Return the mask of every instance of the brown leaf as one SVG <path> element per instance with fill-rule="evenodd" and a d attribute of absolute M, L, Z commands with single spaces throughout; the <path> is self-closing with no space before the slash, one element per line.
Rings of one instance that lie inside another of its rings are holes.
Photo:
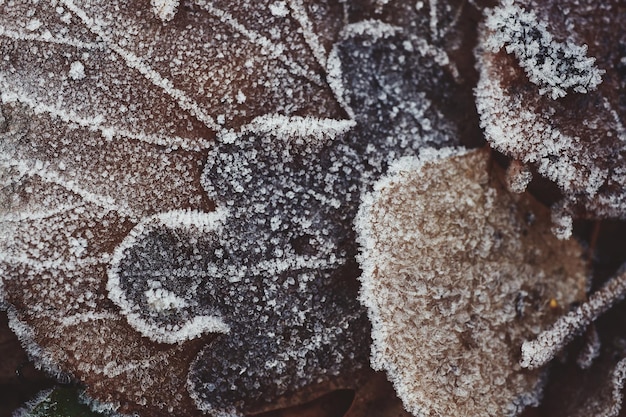
<path fill-rule="evenodd" d="M 104 2 L 64 0 L 52 3 L 13 2 L 0 4 L 0 89 L 5 117 L 0 153 L 2 172 L 0 255 L 2 301 L 7 303 L 13 326 L 38 363 L 50 371 L 84 382 L 90 395 L 110 408 L 147 415 L 193 415 L 201 413 L 254 413 L 301 404 L 330 389 L 352 389 L 357 383 L 355 375 L 368 366 L 369 324 L 357 300 L 359 271 L 354 258 L 357 251 L 352 224 L 361 196 L 396 157 L 418 154 L 424 145 L 443 146 L 476 140 L 476 114 L 472 111 L 470 85 L 462 84 L 445 48 L 463 38 L 450 18 L 445 2 L 439 2 L 437 24 L 421 10 L 418 26 L 399 9 L 364 20 L 355 18 L 349 3 L 329 1 L 186 1 Z"/>
<path fill-rule="evenodd" d="M 492 147 L 522 162 L 535 166 L 539 173 L 558 185 L 565 195 L 554 230 L 564 238 L 571 234 L 571 217 L 596 218 L 624 218 L 626 214 L 626 177 L 623 173 L 626 162 L 626 130 L 624 126 L 626 81 L 623 60 L 626 37 L 621 27 L 626 15 L 624 4 L 618 0 L 605 2 L 600 7 L 594 1 L 585 1 L 572 8 L 568 1 L 555 0 L 543 2 L 523 1 L 514 3 L 505 1 L 488 14 L 477 52 L 480 79 L 476 92 L 477 105 L 486 137 Z"/>
<path fill-rule="evenodd" d="M 365 199 L 356 222 L 362 251 L 360 262 L 363 269 L 361 300 L 368 308 L 373 328 L 372 367 L 387 372 L 406 408 L 416 416 L 477 415 L 517 416 L 526 406 L 538 404 L 545 374 L 542 370 L 531 372 L 520 368 L 519 361 L 522 341 L 537 334 L 555 320 L 558 312 L 585 297 L 586 275 L 580 247 L 575 241 L 559 241 L 549 233 L 548 211 L 527 195 L 514 196 L 508 192 L 490 166 L 488 152 L 445 149 L 422 153 L 419 159 L 407 158 L 393 166 L 390 174 L 376 184 L 375 191 Z"/>

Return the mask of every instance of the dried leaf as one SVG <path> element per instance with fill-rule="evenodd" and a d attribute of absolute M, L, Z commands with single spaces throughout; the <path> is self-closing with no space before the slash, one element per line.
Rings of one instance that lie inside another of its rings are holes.
<path fill-rule="evenodd" d="M 143 218 L 174 210 L 210 211 L 212 207 L 199 181 L 203 162 L 217 132 L 245 124 L 266 111 L 338 118 L 340 111 L 332 92 L 319 75 L 321 68 L 300 31 L 300 19 L 276 16 L 258 2 L 254 5 L 185 4 L 170 23 L 163 25 L 147 4 L 85 3 L 67 1 L 51 5 L 17 1 L 0 5 L 1 49 L 0 84 L 8 130 L 2 141 L 2 177 L 9 188 L 3 192 L 2 235 L 2 291 L 9 308 L 14 328 L 40 365 L 51 371 L 67 373 L 87 384 L 89 394 L 124 411 L 150 410 L 154 413 L 192 415 L 196 409 L 186 389 L 188 366 L 202 345 L 213 337 L 184 344 L 163 345 L 141 337 L 107 296 L 107 275 L 114 249 Z M 319 3 L 313 25 L 325 26 L 328 33 L 336 33 L 326 22 L 325 3 Z"/>
<path fill-rule="evenodd" d="M 536 340 L 526 341 L 522 346 L 522 356 L 521 365 L 530 369 L 542 366 L 552 359 L 568 343 L 581 333 L 602 314 L 626 296 L 626 268 L 622 268 L 621 272 L 616 276 L 610 279 L 603 287 L 592 294 L 586 302 L 561 317 L 547 329 L 539 334 Z"/>
<path fill-rule="evenodd" d="M 486 138 L 492 147 L 521 162 L 534 165 L 539 173 L 558 185 L 565 195 L 556 231 L 563 237 L 571 235 L 571 221 L 565 217 L 606 218 L 624 218 L 626 214 L 626 176 L 624 172 L 626 154 L 624 118 L 626 114 L 626 83 L 623 58 L 626 45 L 626 35 L 619 29 L 626 18 L 626 9 L 620 0 L 604 2 L 600 6 L 594 1 L 584 1 L 574 7 L 567 1 L 557 0 L 543 2 L 506 0 L 488 14 L 477 51 L 480 80 L 476 90 L 476 100 Z"/>
<path fill-rule="evenodd" d="M 16 409 L 38 392 L 52 386 L 52 381 L 45 376 L 41 371 L 36 370 L 32 364 L 28 360 L 27 354 L 21 347 L 17 338 L 12 332 L 8 326 L 8 318 L 3 311 L 0 315 L 0 359 L 0 403 L 0 416 L 10 416 L 12 411 Z"/>
<path fill-rule="evenodd" d="M 277 118 L 259 119 L 238 133 L 218 137 L 218 145 L 210 152 L 203 176 L 204 188 L 219 207 L 228 207 L 227 228 L 217 232 L 218 240 L 228 253 L 227 266 L 238 265 L 241 281 L 233 284 L 220 297 L 220 311 L 239 312 L 240 322 L 232 324 L 230 337 L 221 337 L 202 351 L 192 366 L 190 377 L 190 391 L 202 408 L 212 410 L 233 403 L 244 410 L 267 395 L 272 398 L 330 375 L 346 375 L 359 364 L 366 362 L 368 338 L 361 336 L 369 331 L 364 313 L 356 303 L 356 281 L 354 233 L 351 226 L 362 191 L 384 172 L 390 160 L 398 156 L 416 154 L 425 143 L 445 144 L 455 142 L 456 122 L 442 116 L 430 93 L 434 79 L 443 84 L 450 79 L 432 59 L 405 47 L 407 39 L 395 28 L 380 22 L 368 21 L 347 26 L 329 57 L 329 66 L 333 69 L 335 90 L 344 92 L 341 98 L 354 114 L 355 125 L 347 132 L 334 128 L 331 135 L 321 135 L 319 125 L 299 130 L 298 125 L 309 121 L 292 119 L 278 128 L 272 125 Z M 213 286 L 202 285 L 200 298 L 212 297 Z M 248 290 L 252 279 L 261 283 L 258 290 Z M 227 268 L 219 268 L 226 281 L 232 275 Z M 303 131 L 298 135 L 291 135 L 294 129 Z M 389 102 L 398 103 L 393 109 L 388 106 Z M 230 386 L 244 387 L 234 392 Z"/>
<path fill-rule="evenodd" d="M 426 41 L 383 22 L 370 20 L 345 26 L 342 5 L 326 2 L 223 2 L 219 1 L 120 3 L 65 0 L 48 4 L 25 2 L 0 3 L 0 88 L 6 120 L 0 151 L 4 190 L 1 194 L 0 291 L 15 331 L 40 366 L 57 375 L 82 381 L 89 395 L 109 408 L 146 415 L 193 415 L 205 410 L 220 414 L 254 413 L 302 401 L 305 393 L 354 386 L 356 373 L 368 363 L 369 325 L 357 298 L 356 246 L 351 225 L 362 193 L 385 171 L 390 160 L 417 153 L 425 145 L 455 145 L 465 130 L 466 116 L 451 111 L 458 95 L 467 97 L 467 86 L 460 88 Z"/>
<path fill-rule="evenodd" d="M 391 168 L 391 174 L 378 182 L 373 193 L 365 197 L 356 222 L 362 249 L 360 260 L 363 270 L 361 299 L 368 309 L 373 328 L 372 367 L 379 370 L 386 370 L 406 408 L 416 416 L 481 415 L 498 416 L 519 414 L 526 406 L 538 404 L 545 372 L 522 370 L 518 364 L 522 340 L 538 333 L 554 321 L 560 309 L 584 298 L 586 278 L 579 245 L 573 241 L 559 241 L 548 232 L 548 211 L 526 195 L 510 195 L 489 166 L 489 156 L 485 151 L 445 150 L 421 153 L 419 159 L 405 158 Z"/>

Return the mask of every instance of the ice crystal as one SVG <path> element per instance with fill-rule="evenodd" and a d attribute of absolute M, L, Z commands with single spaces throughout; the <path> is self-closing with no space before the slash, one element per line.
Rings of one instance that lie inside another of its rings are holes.
<path fill-rule="evenodd" d="M 179 0 L 151 0 L 151 4 L 155 15 L 165 22 L 169 21 L 173 19 L 176 13 L 179 6 Z"/>
<path fill-rule="evenodd" d="M 339 374 L 347 356 L 342 340 L 364 324 L 361 310 L 354 305 L 356 294 L 346 293 L 345 274 L 350 270 L 356 251 L 352 221 L 358 208 L 360 194 L 383 172 L 391 159 L 405 155 L 416 155 L 424 144 L 449 144 L 455 142 L 456 127 L 430 99 L 431 78 L 445 83 L 445 77 L 437 63 L 404 47 L 407 38 L 387 25 L 372 20 L 346 27 L 332 51 L 328 62 L 341 77 L 333 80 L 342 100 L 354 115 L 355 125 L 347 132 L 333 128 L 333 136 L 315 134 L 317 129 L 307 129 L 299 135 L 288 134 L 308 122 L 294 119 L 277 128 L 264 119 L 241 128 L 239 133 L 218 136 L 216 147 L 210 151 L 203 175 L 203 184 L 210 198 L 230 210 L 221 239 L 223 247 L 228 248 L 228 265 L 241 265 L 239 276 L 223 295 L 223 311 L 248 311 L 252 305 L 258 310 L 241 316 L 241 322 L 232 324 L 231 335 L 206 347 L 191 366 L 190 385 L 192 395 L 205 411 L 226 407 L 223 398 L 238 398 L 241 392 L 259 397 L 320 378 L 318 369 Z M 248 292 L 254 276 L 265 290 L 247 304 L 239 299 Z M 332 330 L 330 339 L 313 330 L 322 324 Z M 328 307 L 321 311 L 314 308 L 319 293 Z M 208 297 L 214 286 L 199 288 L 200 298 Z M 243 373 L 237 372 L 238 364 L 257 364 Z M 270 338 L 258 338 L 259 330 L 264 328 Z M 254 354 L 241 355 L 254 345 Z M 288 375 L 287 370 L 294 367 L 300 371 Z M 406 72 L 410 68 L 422 68 L 419 72 Z M 390 100 L 398 104 L 392 108 L 387 107 Z M 288 289 L 287 293 L 274 293 L 278 289 Z M 311 349 L 322 353 L 312 357 Z M 359 312 L 352 319 L 349 311 Z"/>
<path fill-rule="evenodd" d="M 521 193 L 525 191 L 528 185 L 532 179 L 532 173 L 527 165 L 522 164 L 518 161 L 513 160 L 510 164 L 506 172 L 507 176 L 507 184 L 509 191 L 516 193 Z"/>
<path fill-rule="evenodd" d="M 587 369 L 592 366 L 594 362 L 598 357 L 602 346 L 599 334 L 595 326 L 591 325 L 588 329 L 584 336 L 584 346 L 577 356 L 576 363 L 580 369 Z"/>
<path fill-rule="evenodd" d="M 489 169 L 488 152 L 444 149 L 440 151 L 422 152 L 419 158 L 406 158 L 391 167 L 391 173 L 376 183 L 374 192 L 365 196 L 356 223 L 362 250 L 360 261 L 363 270 L 361 301 L 367 306 L 372 324 L 373 348 L 371 361 L 374 369 L 386 370 L 406 408 L 416 416 L 480 415 L 487 416 L 517 416 L 527 405 L 538 405 L 544 372 L 526 372 L 518 366 L 519 346 L 526 337 L 537 334 L 555 320 L 556 312 L 550 305 L 550 299 L 557 299 L 559 305 L 567 306 L 584 298 L 586 279 L 580 248 L 574 241 L 560 241 L 549 234 L 547 210 L 525 195 L 511 195 Z"/>
<path fill-rule="evenodd" d="M 218 279 L 225 268 L 220 263 L 203 262 L 207 254 L 213 254 L 217 249 L 213 237 L 214 230 L 223 227 L 219 219 L 225 216 L 221 212 L 203 213 L 170 211 L 142 219 L 116 248 L 111 258 L 107 286 L 109 298 L 117 304 L 131 325 L 145 336 L 158 342 L 173 343 L 194 338 L 208 332 L 219 333 L 229 333 L 229 328 L 215 312 L 217 303 L 215 299 L 207 300 L 201 304 L 193 300 L 200 284 L 218 286 L 212 279 Z M 191 242 L 188 247 L 182 246 L 180 242 Z"/>

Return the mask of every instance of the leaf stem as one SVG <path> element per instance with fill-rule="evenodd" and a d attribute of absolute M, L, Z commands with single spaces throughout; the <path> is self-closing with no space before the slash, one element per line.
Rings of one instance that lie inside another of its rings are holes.
<path fill-rule="evenodd" d="M 626 294 L 626 271 L 622 268 L 621 272 L 616 276 L 612 278 L 600 289 L 590 296 L 588 301 L 569 313 L 561 317 L 553 324 L 551 328 L 543 332 L 534 340 L 524 342 L 521 349 L 522 353 L 521 366 L 526 368 L 533 369 L 543 366 L 548 362 L 573 339 L 584 331 L 588 326 L 613 305 L 623 299 Z"/>

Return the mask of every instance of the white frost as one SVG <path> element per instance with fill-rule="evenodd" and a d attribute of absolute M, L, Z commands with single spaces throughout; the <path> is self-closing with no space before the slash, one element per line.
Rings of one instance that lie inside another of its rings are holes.
<path fill-rule="evenodd" d="M 151 4 L 154 12 L 156 16 L 164 22 L 171 21 L 174 17 L 176 13 L 179 6 L 179 0 L 151 0 Z"/>
<path fill-rule="evenodd" d="M 520 363 L 522 367 L 533 369 L 545 365 L 575 337 L 583 331 L 602 314 L 626 295 L 626 272 L 622 270 L 620 274 L 613 278 L 599 290 L 590 296 L 588 301 L 566 315 L 558 319 L 550 329 L 543 332 L 534 340 L 524 342 L 521 349 L 522 357 Z"/>
<path fill-rule="evenodd" d="M 538 403 L 542 386 L 541 374 L 521 372 L 510 346 L 521 345 L 528 332 L 536 334 L 552 321 L 549 310 L 523 307 L 529 304 L 548 304 L 543 295 L 529 295 L 526 289 L 541 287 L 547 294 L 556 294 L 564 305 L 581 298 L 585 281 L 579 247 L 575 243 L 559 241 L 545 232 L 548 215 L 543 211 L 541 219 L 529 224 L 526 217 L 532 207 L 524 197 L 512 196 L 489 174 L 489 156 L 484 152 L 447 148 L 440 150 L 422 150 L 418 158 L 403 158 L 393 165 L 388 174 L 376 183 L 373 192 L 365 194 L 355 222 L 361 252 L 358 258 L 362 271 L 360 300 L 367 308 L 372 327 L 372 368 L 386 371 L 406 409 L 416 416 L 515 416 L 526 406 Z M 560 269 L 574 266 L 578 269 L 563 273 Z"/>
<path fill-rule="evenodd" d="M 285 17 L 289 14 L 289 10 L 285 2 L 283 1 L 277 1 L 269 5 L 269 8 L 272 15 L 278 17 Z"/>
<path fill-rule="evenodd" d="M 174 210 L 145 218 L 135 227 L 115 250 L 113 254 L 108 273 L 109 277 L 107 284 L 110 299 L 119 307 L 130 325 L 134 327 L 138 332 L 152 340 L 163 343 L 175 343 L 195 338 L 209 332 L 214 333 L 228 333 L 231 329 L 220 317 L 211 315 L 200 315 L 189 318 L 182 324 L 160 325 L 143 318 L 139 306 L 129 299 L 121 285 L 120 273 L 121 269 L 120 263 L 124 257 L 127 250 L 131 249 L 144 235 L 156 227 L 162 227 L 192 231 L 196 233 L 209 233 L 221 227 L 227 213 L 223 210 L 207 213 L 183 210 Z M 143 292 L 148 306 L 152 307 L 152 312 L 176 314 L 176 311 L 189 306 L 190 302 L 181 296 L 161 287 L 160 282 L 148 280 L 149 288 Z"/>
<path fill-rule="evenodd" d="M 239 132 L 228 132 L 220 135 L 221 140 L 227 143 L 233 142 L 242 135 L 251 133 L 260 134 L 268 134 L 282 140 L 298 142 L 305 138 L 309 138 L 313 144 L 320 144 L 332 139 L 348 131 L 355 126 L 354 120 L 346 120 L 324 119 L 309 117 L 274 115 L 270 114 L 257 117 L 250 123 L 241 127 Z"/>
<path fill-rule="evenodd" d="M 71 78 L 75 80 L 80 80 L 84 78 L 85 78 L 85 69 L 83 64 L 79 61 L 73 61 L 70 67 L 69 73 L 68 73 Z"/>
<path fill-rule="evenodd" d="M 530 81 L 538 85 L 540 94 L 548 94 L 554 99 L 565 97 L 569 88 L 579 93 L 585 93 L 596 88 L 602 81 L 602 75 L 606 72 L 595 67 L 595 58 L 587 56 L 587 45 L 579 46 L 570 41 L 563 43 L 556 41 L 548 30 L 545 22 L 539 21 L 535 13 L 526 11 L 509 0 L 503 6 L 496 8 L 487 15 L 486 27 L 490 30 L 490 34 L 485 43 L 485 47 L 493 52 L 498 52 L 504 46 L 507 53 L 515 55 L 526 72 Z"/>

